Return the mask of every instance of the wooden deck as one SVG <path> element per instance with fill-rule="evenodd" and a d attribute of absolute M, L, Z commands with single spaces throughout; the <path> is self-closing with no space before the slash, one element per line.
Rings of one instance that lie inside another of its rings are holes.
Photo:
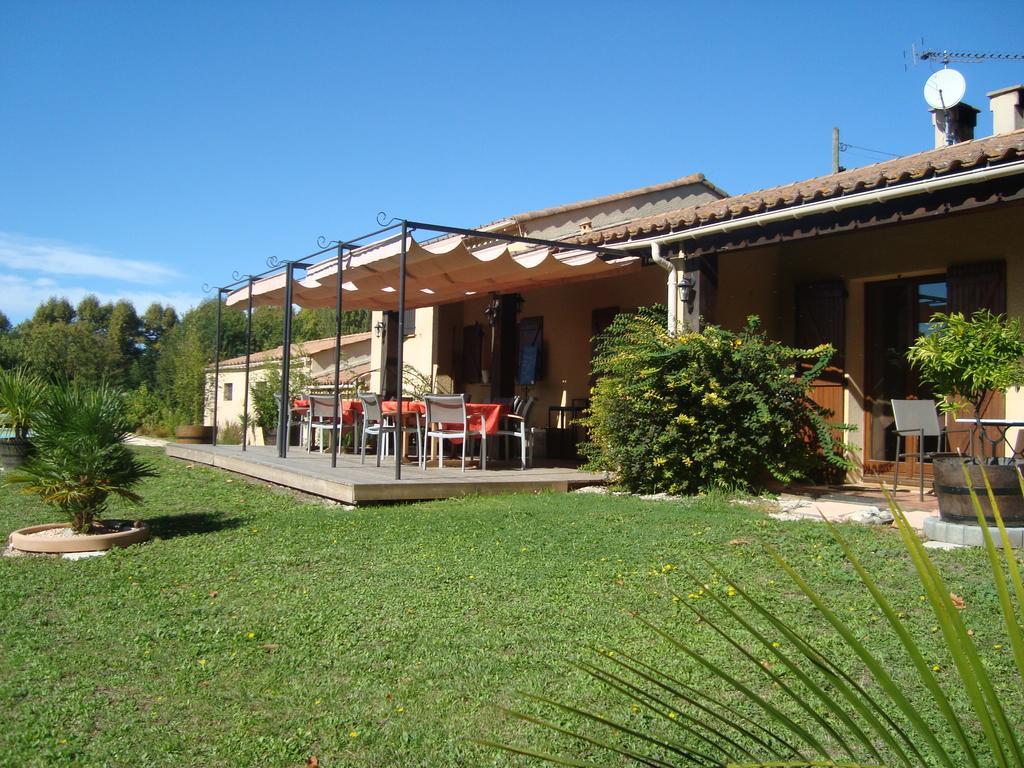
<path fill-rule="evenodd" d="M 359 504 L 440 499 L 475 494 L 548 491 L 565 492 L 575 487 L 604 483 L 605 476 L 564 467 L 537 467 L 523 471 L 498 461 L 489 462 L 486 472 L 469 466 L 464 474 L 458 466 L 437 467 L 436 463 L 422 470 L 415 464 L 403 464 L 401 481 L 395 481 L 394 458 L 387 458 L 379 469 L 374 456 L 367 456 L 366 464 L 361 464 L 358 455 L 339 454 L 337 468 L 330 467 L 330 454 L 306 453 L 303 448 L 291 447 L 286 459 L 279 458 L 273 446 L 250 446 L 244 453 L 238 445 L 190 445 L 169 443 L 165 449 L 168 456 L 214 467 L 348 504 Z"/>

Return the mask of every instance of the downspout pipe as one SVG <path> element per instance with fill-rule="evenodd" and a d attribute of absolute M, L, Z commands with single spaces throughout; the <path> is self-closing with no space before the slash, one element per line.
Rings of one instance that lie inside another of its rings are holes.
<path fill-rule="evenodd" d="M 651 258 L 653 262 L 668 272 L 667 285 L 667 329 L 670 334 L 678 333 L 677 305 L 676 296 L 679 280 L 678 269 L 672 262 L 661 255 L 661 243 L 655 240 L 651 245 Z"/>

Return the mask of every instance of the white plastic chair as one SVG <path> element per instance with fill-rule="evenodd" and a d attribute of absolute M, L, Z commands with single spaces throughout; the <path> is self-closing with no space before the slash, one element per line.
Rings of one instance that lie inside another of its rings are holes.
<path fill-rule="evenodd" d="M 462 471 L 465 472 L 467 444 L 472 437 L 480 437 L 480 455 L 481 469 L 486 469 L 486 443 L 487 435 L 484 419 L 480 418 L 480 429 L 471 429 L 467 415 L 464 395 L 424 395 L 426 413 L 424 434 L 427 442 L 433 439 L 438 439 L 438 466 L 443 467 L 443 440 L 462 440 Z M 426 465 L 426 451 L 420 448 L 420 464 L 423 469 Z"/>
<path fill-rule="evenodd" d="M 302 421 L 305 436 L 307 453 L 311 451 L 314 443 L 314 433 L 316 433 L 320 452 L 323 453 L 325 449 L 324 433 L 334 433 L 333 415 L 334 416 L 335 397 L 320 395 L 307 394 L 302 397 L 308 402 L 308 410 Z M 341 426 L 338 436 L 340 439 L 340 432 L 347 427 Z"/>
<path fill-rule="evenodd" d="M 900 459 L 913 456 L 917 458 L 919 467 L 919 499 L 924 500 L 924 460 L 933 456 L 933 452 L 924 452 L 924 438 L 938 438 L 937 452 L 942 452 L 943 444 L 951 431 L 967 431 L 965 430 L 948 430 L 940 424 L 935 401 L 928 399 L 920 400 L 891 400 L 895 424 L 895 431 L 897 440 L 894 476 L 894 492 L 898 483 Z M 917 451 L 909 453 L 900 451 L 902 439 L 909 436 L 917 438 Z"/>
<path fill-rule="evenodd" d="M 525 401 L 520 400 L 513 406 L 513 412 L 506 416 L 503 429 L 498 430 L 495 434 L 505 438 L 507 456 L 509 438 L 518 439 L 520 449 L 521 469 L 525 470 L 529 464 L 532 464 L 532 443 L 529 422 L 531 411 L 536 400 L 532 395 Z"/>

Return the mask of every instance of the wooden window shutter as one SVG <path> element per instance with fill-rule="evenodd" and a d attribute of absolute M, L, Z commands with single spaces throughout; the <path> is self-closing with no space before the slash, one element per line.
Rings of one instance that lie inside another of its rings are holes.
<path fill-rule="evenodd" d="M 795 291 L 796 322 L 795 329 L 795 345 L 802 348 L 813 348 L 821 344 L 830 344 L 838 351 L 829 366 L 839 372 L 845 371 L 846 333 L 846 301 L 847 293 L 844 282 L 840 279 L 798 284 Z"/>
<path fill-rule="evenodd" d="M 968 317 L 979 309 L 987 309 L 996 314 L 1006 314 L 1006 268 L 1004 260 L 980 263 L 956 265 L 950 266 L 947 272 L 948 302 L 950 312 L 959 312 Z"/>

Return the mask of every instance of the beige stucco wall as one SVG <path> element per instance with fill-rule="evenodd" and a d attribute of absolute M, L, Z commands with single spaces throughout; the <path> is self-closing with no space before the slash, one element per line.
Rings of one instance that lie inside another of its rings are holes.
<path fill-rule="evenodd" d="M 1024 316 L 1024 245 L 1020 225 L 1024 205 L 1016 204 L 999 209 L 953 215 L 940 220 L 906 223 L 723 254 L 719 258 L 718 322 L 730 328 L 741 328 L 748 314 L 759 314 L 769 336 L 791 342 L 795 320 L 794 287 L 798 283 L 842 277 L 848 288 L 846 328 L 848 384 L 844 420 L 860 427 L 850 440 L 861 449 L 864 436 L 864 365 L 865 285 L 870 282 L 944 272 L 950 265 L 995 260 L 1006 261 L 1007 309 L 1009 316 Z M 1024 419 L 1024 390 L 1007 392 L 1006 417 Z"/>
<path fill-rule="evenodd" d="M 403 345 L 403 364 L 408 370 L 410 366 L 423 375 L 433 378 L 436 374 L 434 359 L 436 340 L 436 319 L 437 309 L 433 307 L 415 309 L 415 333 L 407 336 Z M 384 337 L 372 339 L 370 358 L 371 371 L 369 381 L 370 390 L 379 393 L 382 389 L 382 378 L 384 358 Z M 374 311 L 371 315 L 371 328 L 375 328 L 378 323 L 384 322 L 384 312 Z"/>

